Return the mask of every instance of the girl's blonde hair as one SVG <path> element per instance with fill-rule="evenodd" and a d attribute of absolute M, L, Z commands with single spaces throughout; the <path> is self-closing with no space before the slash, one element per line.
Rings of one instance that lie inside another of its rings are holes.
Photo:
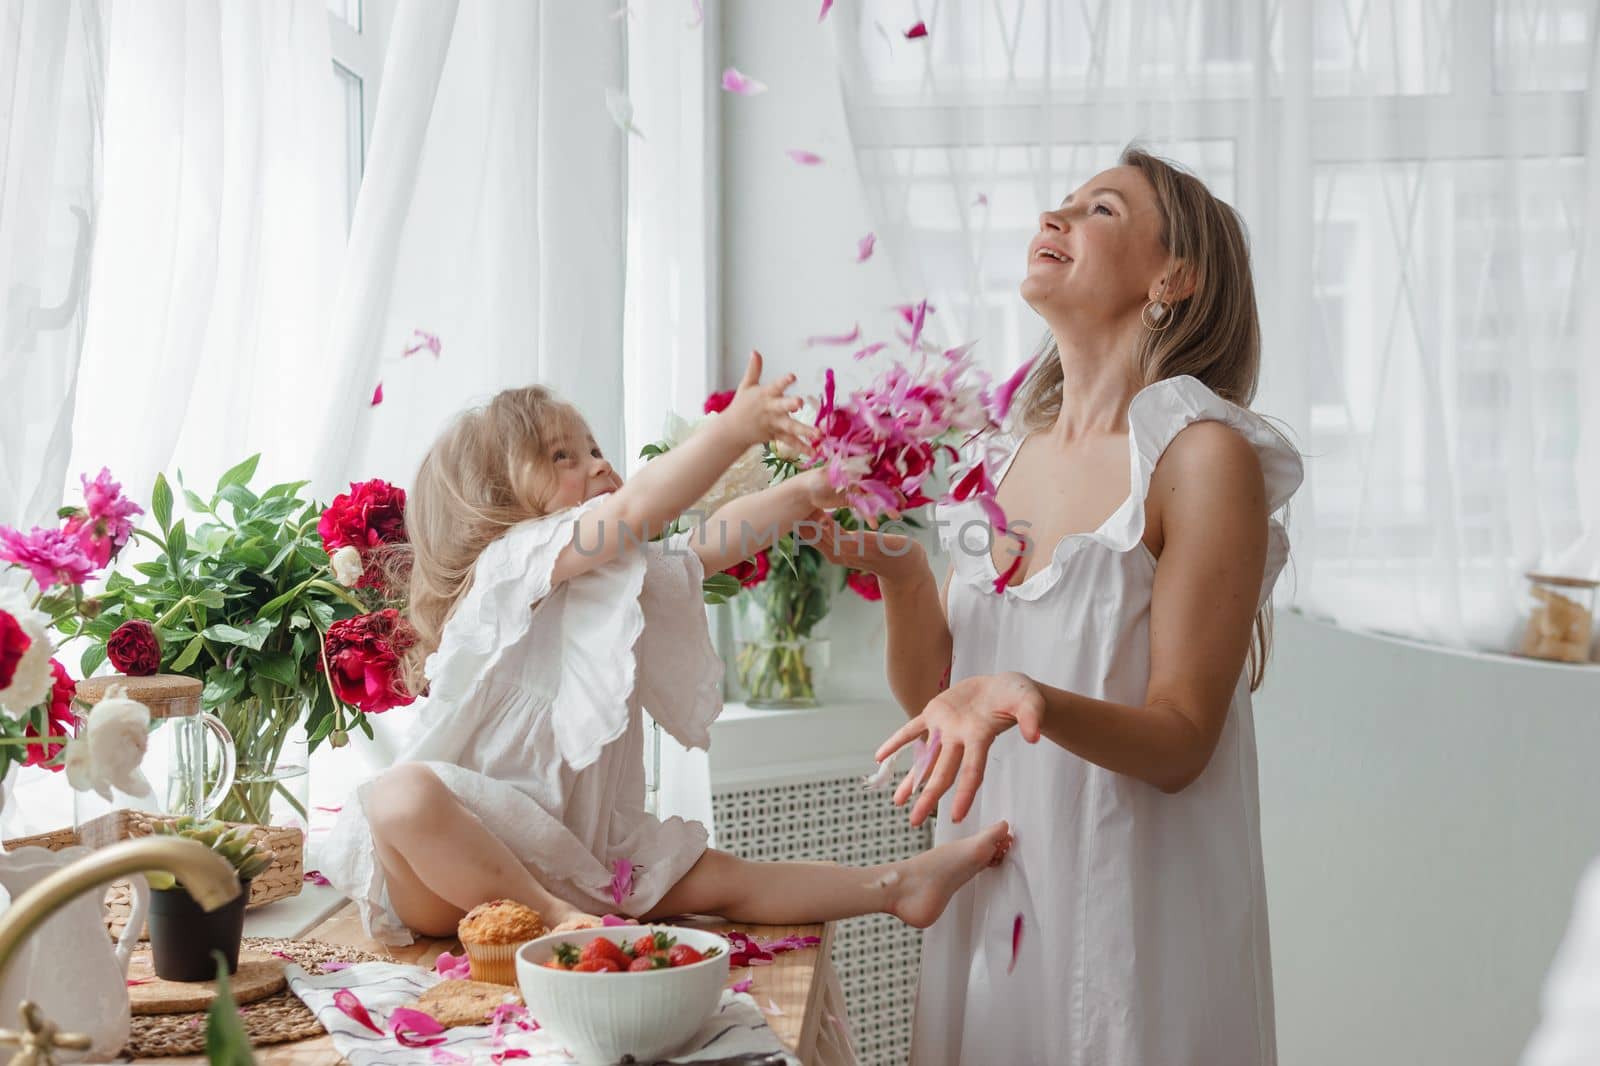
<path fill-rule="evenodd" d="M 1118 162 L 1137 169 L 1153 186 L 1161 218 L 1160 241 L 1193 291 L 1181 299 L 1168 299 L 1167 328 L 1158 331 L 1144 330 L 1132 355 L 1142 385 L 1182 375 L 1192 375 L 1220 396 L 1240 406 L 1248 406 L 1256 393 L 1260 363 L 1260 331 L 1245 227 L 1236 209 L 1215 197 L 1194 174 L 1137 146 L 1127 147 Z M 1055 339 L 1047 333 L 1040 346 L 1036 365 L 1018 391 L 1013 410 L 1017 425 L 1026 433 L 1048 427 L 1059 415 L 1062 403 L 1063 373 Z M 1248 664 L 1251 691 L 1261 686 L 1271 643 L 1272 615 L 1270 602 L 1256 616 Z"/>
<path fill-rule="evenodd" d="M 475 563 L 483 550 L 511 527 L 528 519 L 543 516 L 556 485 L 550 454 L 562 441 L 583 440 L 587 430 L 581 413 L 546 387 L 534 386 L 502 391 L 484 406 L 461 412 L 443 431 L 423 459 L 407 497 L 405 521 L 409 543 L 392 547 L 382 560 L 392 588 L 407 590 L 406 615 L 418 638 L 401 659 L 402 678 L 409 692 L 426 693 L 425 661 L 438 647 L 443 627 L 472 583 Z"/>

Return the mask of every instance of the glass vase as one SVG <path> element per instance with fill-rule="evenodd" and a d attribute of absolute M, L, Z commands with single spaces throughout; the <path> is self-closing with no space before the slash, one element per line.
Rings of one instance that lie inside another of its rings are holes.
<path fill-rule="evenodd" d="M 820 617 L 816 613 L 815 596 L 827 597 L 825 588 L 808 590 L 813 600 L 809 611 L 797 611 L 792 598 L 786 595 L 761 595 L 761 586 L 736 598 L 742 602 L 734 614 L 734 678 L 737 694 L 747 706 L 759 709 L 793 709 L 817 706 L 817 682 L 829 663 L 829 640 L 817 632 Z M 809 625 L 796 624 L 800 617 L 809 618 Z"/>
<path fill-rule="evenodd" d="M 234 783 L 212 816 L 226 821 L 307 829 L 310 794 L 308 743 L 303 725 L 308 703 L 301 695 L 291 695 L 267 699 L 251 696 L 218 706 L 214 711 L 235 738 L 236 762 Z"/>

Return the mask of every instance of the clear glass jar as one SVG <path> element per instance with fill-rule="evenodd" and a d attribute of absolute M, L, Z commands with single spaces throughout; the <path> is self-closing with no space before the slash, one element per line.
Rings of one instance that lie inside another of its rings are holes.
<path fill-rule="evenodd" d="M 1528 618 L 1519 650 L 1522 655 L 1563 662 L 1582 663 L 1591 661 L 1596 590 L 1600 585 L 1596 580 L 1528 572 L 1530 605 Z"/>

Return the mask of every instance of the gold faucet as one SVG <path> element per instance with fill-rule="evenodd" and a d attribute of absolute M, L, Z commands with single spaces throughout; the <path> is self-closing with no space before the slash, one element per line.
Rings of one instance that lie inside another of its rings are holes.
<path fill-rule="evenodd" d="M 4 978 L 7 964 L 21 942 L 52 913 L 82 893 L 120 877 L 158 870 L 174 873 L 204 910 L 212 911 L 235 898 L 241 890 L 234 869 L 226 859 L 199 842 L 176 837 L 152 836 L 100 848 L 50 875 L 13 900 L 0 919 L 0 981 Z M 52 1060 L 52 1048 L 80 1050 L 88 1048 L 88 1039 L 78 1034 L 59 1034 L 29 1000 L 21 1004 L 25 1028 L 20 1032 L 0 1031 L 0 1046 L 19 1046 L 11 1066 L 47 1066 Z"/>

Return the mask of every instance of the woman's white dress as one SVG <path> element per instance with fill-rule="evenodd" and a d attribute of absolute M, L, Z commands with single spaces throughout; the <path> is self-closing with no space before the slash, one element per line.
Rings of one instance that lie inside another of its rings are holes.
<path fill-rule="evenodd" d="M 439 647 L 426 663 L 431 695 L 401 713 L 418 715 L 418 733 L 399 761 L 422 761 L 531 868 L 551 892 L 590 912 L 645 913 L 693 866 L 707 846 L 704 826 L 675 817 L 660 821 L 645 810 L 643 711 L 686 747 L 707 748 L 710 725 L 720 712 L 723 666 L 710 643 L 702 600 L 703 567 L 682 536 L 626 550 L 616 560 L 550 588 L 556 556 L 573 540 L 575 518 L 604 499 L 599 496 L 573 509 L 519 524 L 488 546 L 475 565 L 473 584 L 444 628 Z M 334 885 L 357 903 L 368 934 L 389 943 L 409 943 L 412 935 L 393 911 L 373 849 L 364 784 L 347 801 L 323 850 L 322 870 Z M 635 889 L 620 905 L 612 897 L 613 862 L 625 858 L 635 865 Z"/>
<path fill-rule="evenodd" d="M 1009 820 L 1017 840 L 1004 865 L 971 881 L 925 936 L 912 1062 L 918 1066 L 993 1063 L 1044 1066 L 1268 1066 L 1276 1061 L 1268 929 L 1261 854 L 1255 740 L 1247 679 L 1241 676 L 1215 754 L 1197 781 L 1176 795 L 1099 767 L 1047 741 L 1028 746 L 1014 729 L 993 745 L 983 786 L 962 825 L 938 821 L 935 841 L 956 840 L 1002 818 Z M 1201 419 L 1222 422 L 1244 435 L 1260 457 L 1272 513 L 1282 508 L 1302 480 L 1301 458 L 1258 416 L 1221 399 L 1191 376 L 1151 384 L 1135 396 L 1128 411 L 1131 485 L 1129 498 L 1096 532 L 1063 537 L 1046 567 L 997 596 L 988 525 L 974 505 L 951 506 L 940 514 L 955 570 L 947 598 L 954 644 L 951 680 L 1010 670 L 1091 697 L 1141 706 L 1149 677 L 1149 620 L 1156 560 L 1143 545 L 1146 495 L 1157 460 L 1180 430 Z M 1273 520 L 1260 600 L 1265 603 L 1287 556 L 1287 533 Z M 1020 950 L 1011 970 L 1013 926 L 1017 915 L 1024 920 Z"/>

